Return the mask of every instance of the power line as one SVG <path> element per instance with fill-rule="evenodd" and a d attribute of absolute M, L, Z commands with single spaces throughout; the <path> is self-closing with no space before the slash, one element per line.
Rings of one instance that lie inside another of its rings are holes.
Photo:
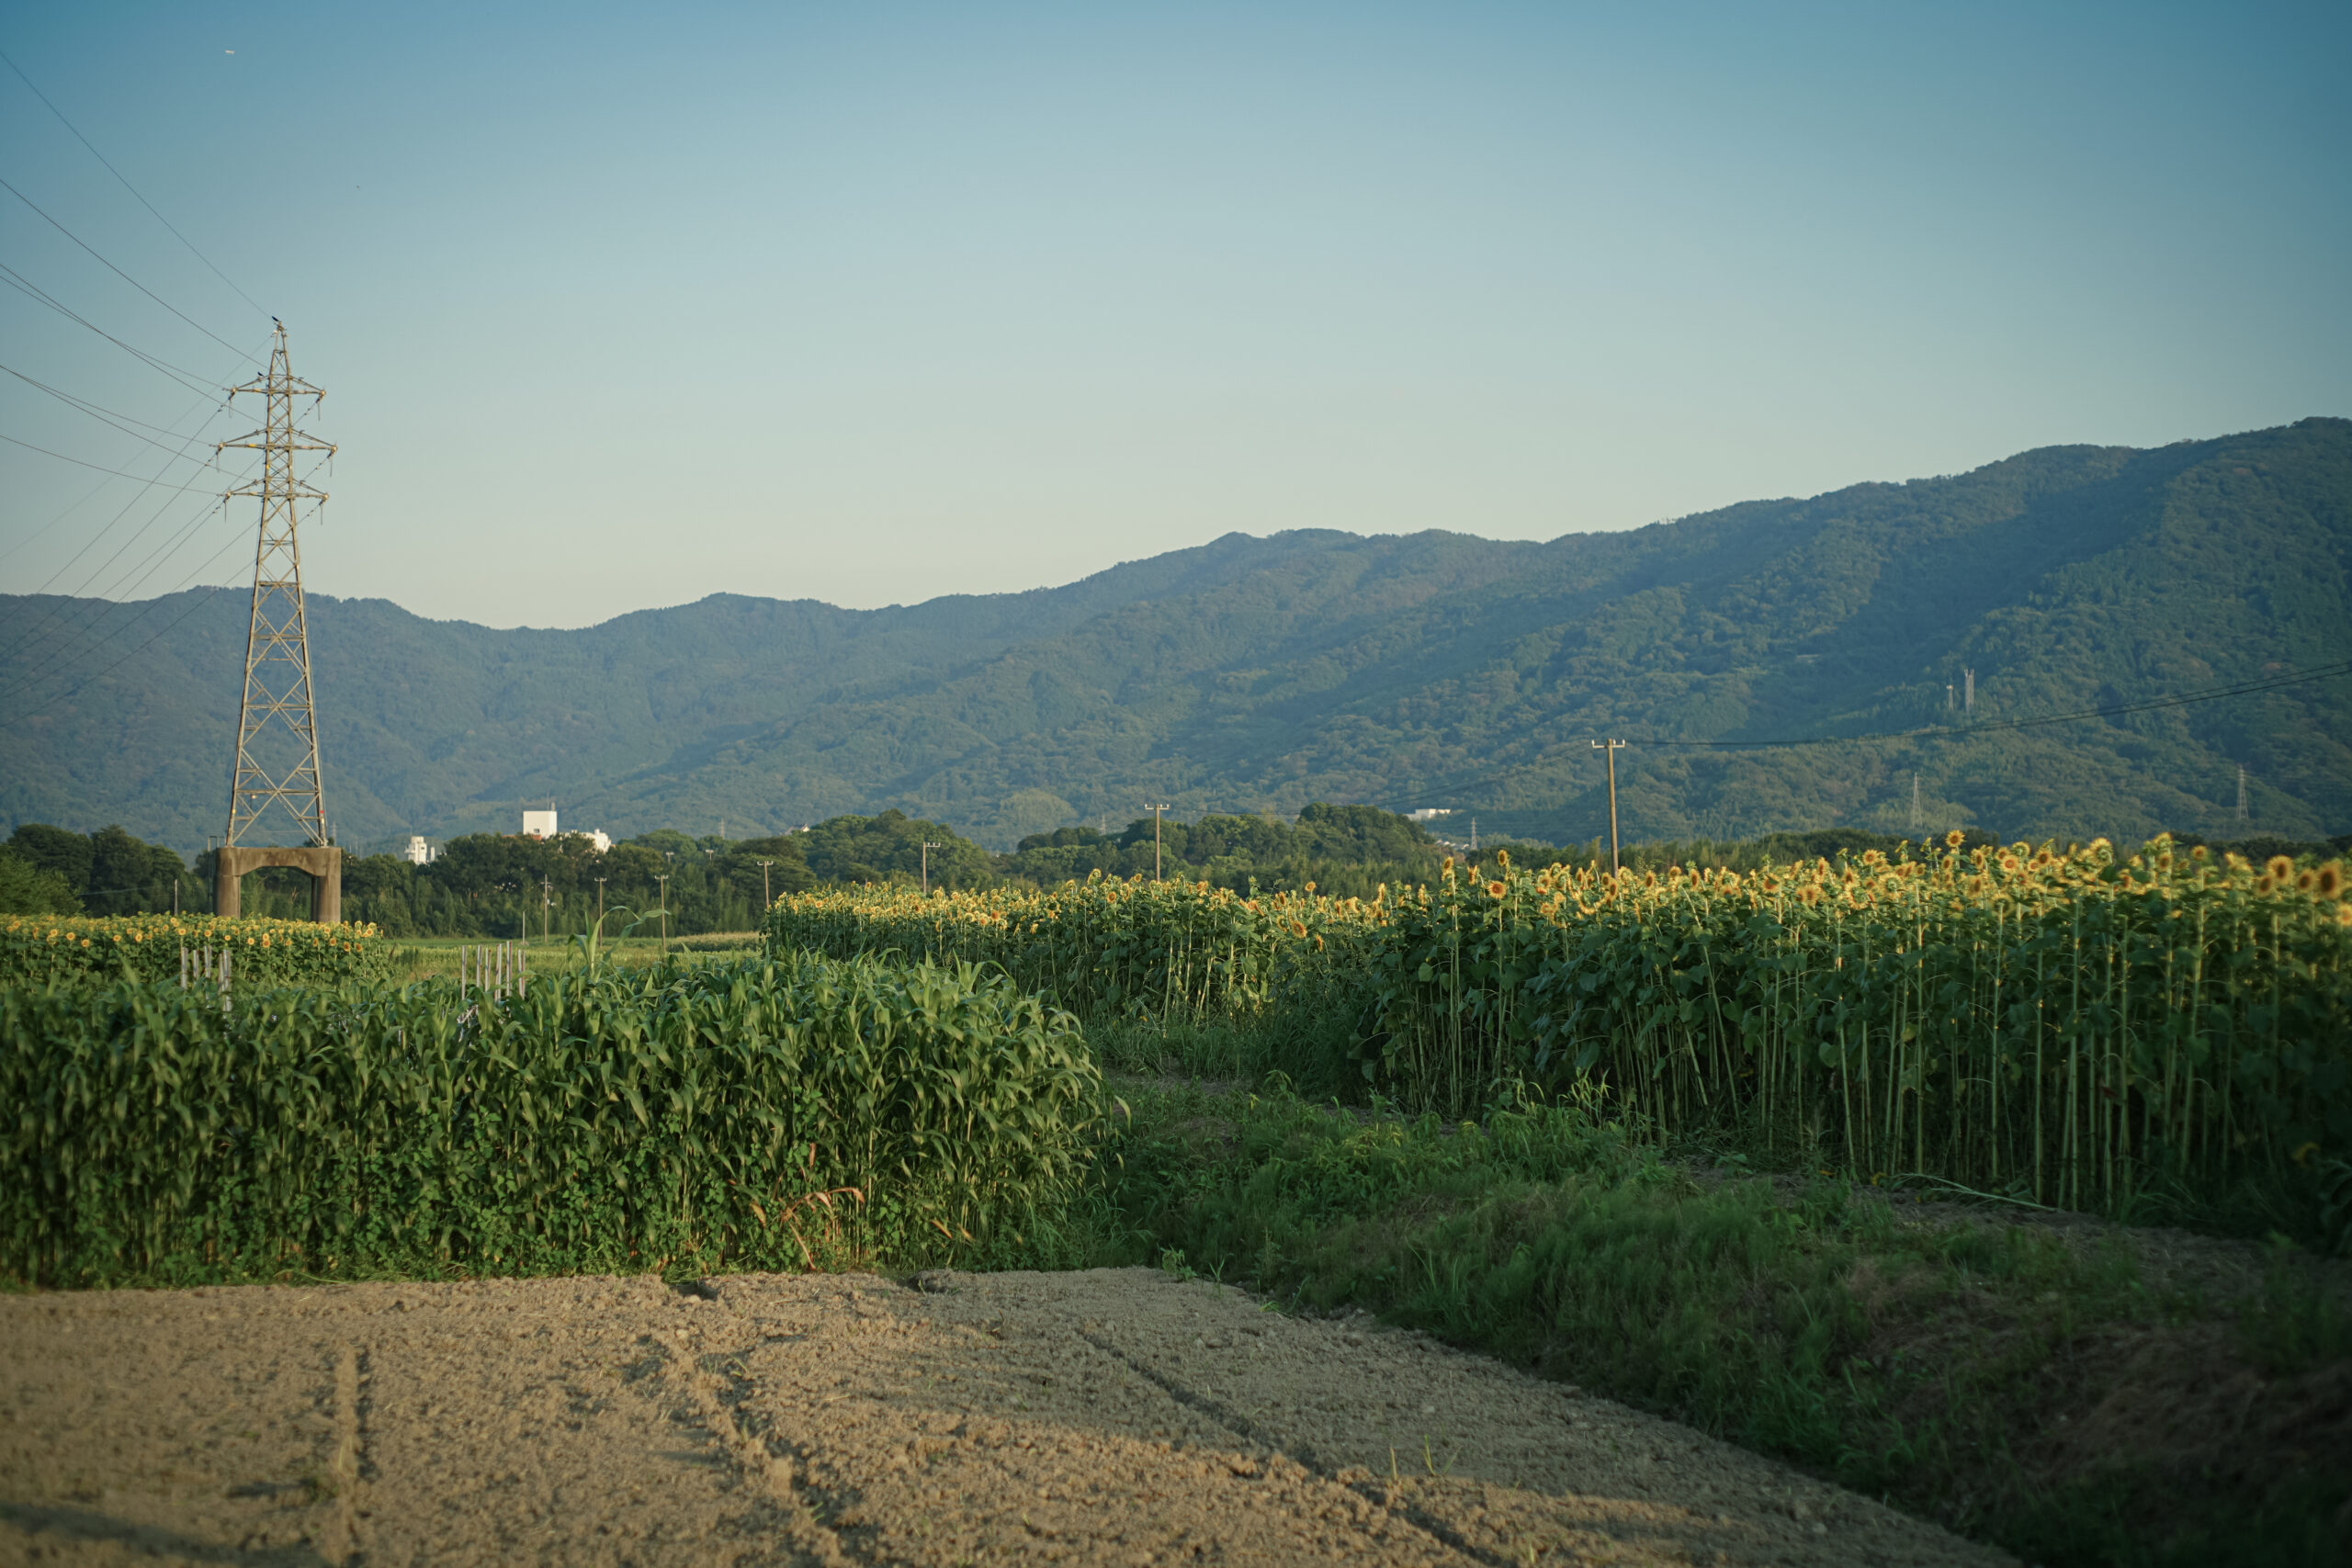
<path fill-rule="evenodd" d="M 0 560 L 4 560 L 13 556 L 17 551 L 42 536 L 95 497 L 104 490 L 107 481 L 102 479 L 96 487 L 29 534 L 4 550 L 0 550 Z M 199 400 L 186 411 L 174 422 L 175 425 L 185 422 L 205 407 L 208 403 L 213 405 L 214 412 L 207 416 L 203 423 L 207 423 L 220 412 L 225 412 L 227 406 L 222 396 L 211 389 L 200 386 L 197 388 L 199 393 Z M 77 551 L 74 556 L 52 573 L 49 581 L 41 585 L 41 589 L 36 592 L 45 591 L 50 584 L 54 582 L 57 577 L 72 565 L 73 560 L 79 558 L 83 551 Z M 187 438 L 187 442 L 191 443 L 201 438 L 202 427 L 200 423 L 198 428 Z M 142 490 L 158 482 L 161 478 L 161 469 L 154 478 L 142 481 Z M 124 513 L 119 513 L 101 532 L 101 536 L 112 527 L 115 523 L 119 521 Z M 130 502 L 126 502 L 124 512 L 128 511 Z M 103 470 L 109 473 L 119 472 L 116 470 Z M 0 267 L 0 272 L 6 272 L 6 267 Z M 136 349 L 130 351 L 137 355 Z M 217 449 L 215 461 L 217 468 Z M 86 544 L 85 551 L 89 547 Z"/>
<path fill-rule="evenodd" d="M 80 639 L 128 600 L 112 597 L 137 589 L 164 561 L 176 555 L 201 525 L 224 506 L 228 497 L 197 513 L 161 546 L 126 570 L 126 575 L 102 592 L 99 606 L 62 635 Z M 36 626 L 0 658 L 14 657 L 58 615 L 84 603 L 78 594 L 153 525 L 153 517 L 107 562 L 91 574 L 75 595 L 61 598 Z M 62 640 L 38 665 L 18 679 L 17 683 L 0 694 L 2 700 L 40 683 L 62 660 L 89 651 L 88 645 L 77 649 Z M 127 622 L 98 635 L 97 643 L 130 633 L 168 594 L 145 602 Z M 179 592 L 241 540 L 234 534 L 168 592 Z M 322 458 L 305 472 L 304 480 L 324 465 Z"/>
<path fill-rule="evenodd" d="M 209 587 L 205 593 L 191 601 L 189 606 L 158 630 L 144 642 L 76 685 L 42 704 L 17 715 L 16 723 L 36 716 L 62 702 L 69 700 L 145 650 L 196 611 L 209 604 L 213 597 L 240 584 L 223 583 Z M 214 560 L 230 547 L 224 546 L 222 552 L 216 552 Z M 0 695 L 0 701 L 15 692 Z M 241 537 L 231 544 L 242 543 Z"/>
<path fill-rule="evenodd" d="M 80 637 L 119 605 L 104 601 L 94 610 L 89 609 L 82 592 L 134 541 L 151 528 L 163 511 L 159 509 L 110 559 L 93 570 L 74 592 L 58 596 L 40 620 L 4 652 L 0 659 L 14 659 L 32 646 L 51 625 L 65 616 L 66 622 L 44 658 L 19 679 L 26 681 L 37 680 L 71 651 L 72 639 Z M 225 505 L 225 499 L 210 502 L 173 535 L 169 541 L 130 570 L 152 569 L 176 550 L 195 526 Z"/>
<path fill-rule="evenodd" d="M 132 437 L 168 451 L 174 449 L 130 427 L 133 425 L 167 435 L 175 434 L 165 427 L 156 426 L 110 410 L 29 377 L 1 363 L 0 370 L 66 404 Z M 203 467 L 211 467 L 210 463 L 189 457 Z M 185 452 L 174 452 L 175 457 L 186 456 Z"/>
<path fill-rule="evenodd" d="M 210 270 L 259 313 L 268 313 L 204 254 L 156 209 L 41 91 L 5 51 L 0 51 L 0 58 L 101 164 L 161 223 Z"/>
<path fill-rule="evenodd" d="M 243 532 L 239 530 L 228 538 L 168 592 L 144 603 L 137 614 L 120 625 L 100 635 L 96 641 L 74 651 L 77 654 L 88 652 L 112 639 L 127 636 L 164 600 L 185 590 L 217 563 L 221 557 L 243 544 Z M 36 687 L 49 678 L 64 651 L 54 651 L 37 667 L 18 678 L 14 684 L 0 693 L 0 702 L 16 697 Z M 212 514 L 212 508 L 192 519 L 189 526 L 182 529 L 168 553 L 174 553 L 194 529 Z M 183 612 L 139 646 L 133 652 L 142 651 L 184 619 L 188 612 Z M 119 665 L 119 660 L 63 694 L 69 695 L 85 688 L 87 684 Z M 80 637 L 96 623 L 95 618 L 85 623 L 71 635 Z M 100 618 L 108 610 L 120 607 L 120 604 L 109 604 L 100 610 Z M 216 592 L 237 584 L 218 584 L 210 591 Z M 19 718 L 43 710 L 36 707 Z"/>
<path fill-rule="evenodd" d="M 237 351 L 235 345 L 202 326 L 137 281 L 74 233 L 5 179 L 0 179 L 0 188 L 5 188 L 71 241 L 118 276 L 186 323 L 233 352 Z"/>
<path fill-rule="evenodd" d="M 185 491 L 199 489 L 194 486 L 159 486 L 160 471 L 156 478 L 147 479 L 123 504 L 113 518 L 87 539 L 83 546 L 53 570 L 50 576 L 35 590 L 35 593 L 44 593 L 82 558 L 98 545 L 107 534 L 128 515 L 150 488 L 161 488 L 172 491 Z M 62 604 L 52 606 L 50 612 L 0 657 L 12 657 L 24 644 L 39 635 L 62 610 Z M 86 589 L 106 568 L 103 564 L 96 571 L 92 572 L 68 600 L 78 595 L 81 591 Z M 153 524 L 152 517 L 133 536 L 134 540 Z M 201 432 L 191 434 L 187 439 L 192 442 L 201 438 Z M 117 550 L 116 557 L 108 558 L 107 565 L 119 557 L 120 549 Z M 160 516 L 162 510 L 160 506 L 154 516 Z"/>
<path fill-rule="evenodd" d="M 78 324 L 119 346 L 160 373 L 191 389 L 217 398 L 219 389 L 206 384 L 202 378 L 141 350 L 104 331 L 5 265 L 0 263 L 0 279 Z M 241 361 L 249 363 L 258 355 L 252 351 L 245 351 Z"/>
<path fill-rule="evenodd" d="M 183 591 L 230 550 L 242 543 L 242 533 L 233 535 L 165 594 L 146 602 L 130 620 L 100 636 L 97 643 L 128 635 L 165 599 Z M 155 632 L 129 654 L 104 668 L 68 691 L 37 707 L 17 716 L 20 719 L 40 713 L 80 692 L 137 653 L 145 649 L 194 612 L 193 605 Z M 61 646 L 31 671 L 19 678 L 16 684 L 0 693 L 0 701 L 7 700 L 33 688 L 41 682 L 68 650 Z M 141 581 L 162 560 L 177 552 L 185 541 L 215 509 L 209 507 L 197 514 L 168 544 L 148 558 L 147 569 L 137 581 Z M 119 604 L 110 604 L 102 608 L 96 616 L 83 622 L 71 635 L 78 637 L 85 634 Z M 301 478 L 305 481 L 325 465 L 326 458 L 314 461 Z M 88 647 L 72 650 L 77 656 L 89 650 Z M 10 650 L 11 656 L 25 645 L 21 638 L 17 648 Z M 223 584 L 214 589 L 216 592 L 236 584 Z M 51 616 L 57 613 L 59 606 L 52 606 Z"/>
<path fill-rule="evenodd" d="M 0 440 L 79 466 L 103 473 L 131 479 L 141 479 L 137 474 L 92 463 L 0 434 Z M 210 489 L 207 486 L 188 485 L 161 485 L 164 489 L 183 491 Z M 153 487 L 162 484 L 156 478 L 142 480 L 144 486 Z"/>

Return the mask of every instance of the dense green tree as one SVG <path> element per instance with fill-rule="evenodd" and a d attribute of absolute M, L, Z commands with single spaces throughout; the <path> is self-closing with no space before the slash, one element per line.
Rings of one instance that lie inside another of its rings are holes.
<path fill-rule="evenodd" d="M 44 823 L 20 823 L 5 847 L 7 852 L 42 877 L 41 892 L 19 895 L 36 899 L 45 913 L 53 909 L 57 886 L 67 890 L 74 912 L 110 915 L 171 910 L 176 896 L 193 908 L 204 903 L 179 853 L 166 846 L 143 842 L 117 824 L 85 834 Z"/>
<path fill-rule="evenodd" d="M 870 818 L 845 815 L 829 818 L 801 835 L 808 869 L 817 876 L 831 883 L 915 882 L 922 876 L 927 852 L 922 847 L 926 841 L 940 846 L 928 852 L 929 883 L 935 888 L 970 888 L 989 886 L 996 880 L 996 871 L 989 853 L 940 822 L 910 818 L 893 807 Z"/>
<path fill-rule="evenodd" d="M 60 873 L 38 864 L 6 846 L 0 846 L 0 914 L 73 914 L 80 912 L 79 899 Z"/>
<path fill-rule="evenodd" d="M 40 869 L 56 874 L 77 898 L 88 886 L 93 856 L 93 844 L 88 835 L 40 822 L 19 823 L 11 835 L 6 847 L 20 859 Z"/>

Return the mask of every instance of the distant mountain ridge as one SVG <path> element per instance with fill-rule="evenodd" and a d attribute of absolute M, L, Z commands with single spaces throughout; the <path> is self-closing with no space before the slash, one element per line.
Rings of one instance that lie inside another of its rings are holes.
<path fill-rule="evenodd" d="M 397 835 L 510 829 L 522 800 L 558 800 L 568 822 L 631 833 L 664 825 L 743 835 L 888 806 L 957 825 L 991 848 L 1070 821 L 1126 820 L 1148 800 L 1198 811 L 1292 811 L 1315 799 L 1475 812 L 1484 833 L 1584 840 L 1607 828 L 1595 736 L 1620 736 L 1620 823 L 1628 838 L 1911 825 L 1915 774 L 1923 827 L 1979 826 L 2007 836 L 2134 835 L 2165 827 L 2232 836 L 2239 766 L 2249 770 L 2252 829 L 2309 838 L 2352 828 L 2352 680 L 2318 681 L 2246 698 L 2035 730 L 1758 751 L 1702 751 L 1658 743 L 1856 735 L 1946 723 L 1945 693 L 1974 670 L 1979 722 L 2114 705 L 2352 659 L 2352 420 L 2319 420 L 2159 449 L 2043 447 L 1962 475 L 1742 504 L 1643 529 L 1523 543 L 1440 532 L 1365 537 L 1328 530 L 1226 537 L 1046 589 L 869 611 L 726 595 L 566 632 L 426 621 L 381 600 L 310 599 L 330 812 L 345 842 L 376 848 Z M 234 592 L 137 606 L 0 595 L 0 821 L 123 826 L 192 849 L 222 816 L 246 607 Z M 116 658 L 168 626 L 143 652 L 86 685 L 38 674 L 64 627 Z"/>

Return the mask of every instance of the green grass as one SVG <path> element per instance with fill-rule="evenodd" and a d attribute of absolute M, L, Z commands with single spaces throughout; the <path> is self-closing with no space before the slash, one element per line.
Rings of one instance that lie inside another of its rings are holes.
<path fill-rule="evenodd" d="M 605 936 L 599 944 L 596 964 L 640 970 L 671 960 L 689 964 L 737 961 L 760 949 L 762 940 L 757 932 L 719 932 L 663 940 L 656 935 Z M 495 947 L 500 940 L 476 937 L 413 937 L 398 939 L 390 959 L 391 977 L 401 982 L 456 978 L 459 971 L 459 950 Z M 577 973 L 589 964 L 576 935 L 559 931 L 545 939 L 536 935 L 527 942 L 527 971 L 533 977 Z"/>
<path fill-rule="evenodd" d="M 1363 1305 L 1393 1320 L 1666 1414 L 2051 1563 L 2338 1562 L 2352 1543 L 2337 1513 L 2352 1497 L 2345 1439 L 2293 1426 L 2215 1449 L 2213 1430 L 2155 1441 L 2144 1428 L 2112 1421 L 2112 1403 L 2150 1363 L 2254 1380 L 2291 1417 L 2295 1389 L 2341 1373 L 2348 1327 L 2341 1303 L 2283 1263 L 2257 1300 L 2223 1303 L 2152 1291 L 2124 1242 L 2083 1252 L 2045 1229 L 1998 1223 L 1905 1224 L 1899 1205 L 1830 1179 L 1799 1184 L 1702 1173 L 1667 1160 L 1632 1130 L 1571 1106 L 1532 1107 L 1457 1125 L 1323 1108 L 1281 1093 L 1255 1097 L 1122 1082 L 1134 1121 L 1113 1146 L 1101 1199 L 1119 1258 L 1160 1260 L 1272 1292 L 1299 1310 Z M 2065 1421 L 2104 1437 L 2086 1447 L 2064 1441 Z"/>

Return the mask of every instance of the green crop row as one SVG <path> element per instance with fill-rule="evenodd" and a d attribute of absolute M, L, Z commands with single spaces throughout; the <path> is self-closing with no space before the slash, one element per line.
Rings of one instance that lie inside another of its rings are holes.
<path fill-rule="evenodd" d="M 2152 1179 L 2209 1186 L 2248 1172 L 2344 1159 L 2352 1150 L 2352 920 L 2340 867 L 2255 866 L 2157 842 L 2126 861 L 2102 840 L 2078 851 L 1924 846 L 1917 852 L 1800 863 L 1753 874 L 1669 869 L 1664 875 L 1447 865 L 1436 885 L 1360 898 L 1243 897 L 1192 885 L 1091 881 L 1050 891 L 932 897 L 876 888 L 792 895 L 772 908 L 767 931 L 778 950 L 902 951 L 988 963 L 1089 1019 L 1149 1016 L 1170 1024 L 1361 1002 L 1354 1043 L 1368 1085 L 1405 1108 L 1463 1116 L 1520 1094 L 1596 1085 L 1648 1125 L 1672 1134 L 1740 1123 L 1790 1155 L 1862 1178 L 1912 1171 L 2072 1207 L 2121 1209 Z"/>
<path fill-rule="evenodd" d="M 227 953 L 232 986 L 335 985 L 386 980 L 392 962 L 390 946 L 372 925 L 328 925 L 261 918 L 224 919 L 210 916 L 153 914 L 112 917 L 0 916 L 0 987 L 179 980 L 184 967 L 205 967 L 217 985 L 221 954 Z"/>
<path fill-rule="evenodd" d="M 793 956 L 775 961 L 536 977 L 521 995 L 499 998 L 452 985 L 235 991 L 232 996 L 140 984 L 0 989 L 0 1273 L 43 1284 L 395 1271 L 518 1273 L 661 1266 L 781 1268 L 865 1259 L 1004 1256 L 1035 1215 L 1055 1213 L 1087 1165 L 1100 1081 L 1069 1020 L 999 977 L 964 967 Z"/>

